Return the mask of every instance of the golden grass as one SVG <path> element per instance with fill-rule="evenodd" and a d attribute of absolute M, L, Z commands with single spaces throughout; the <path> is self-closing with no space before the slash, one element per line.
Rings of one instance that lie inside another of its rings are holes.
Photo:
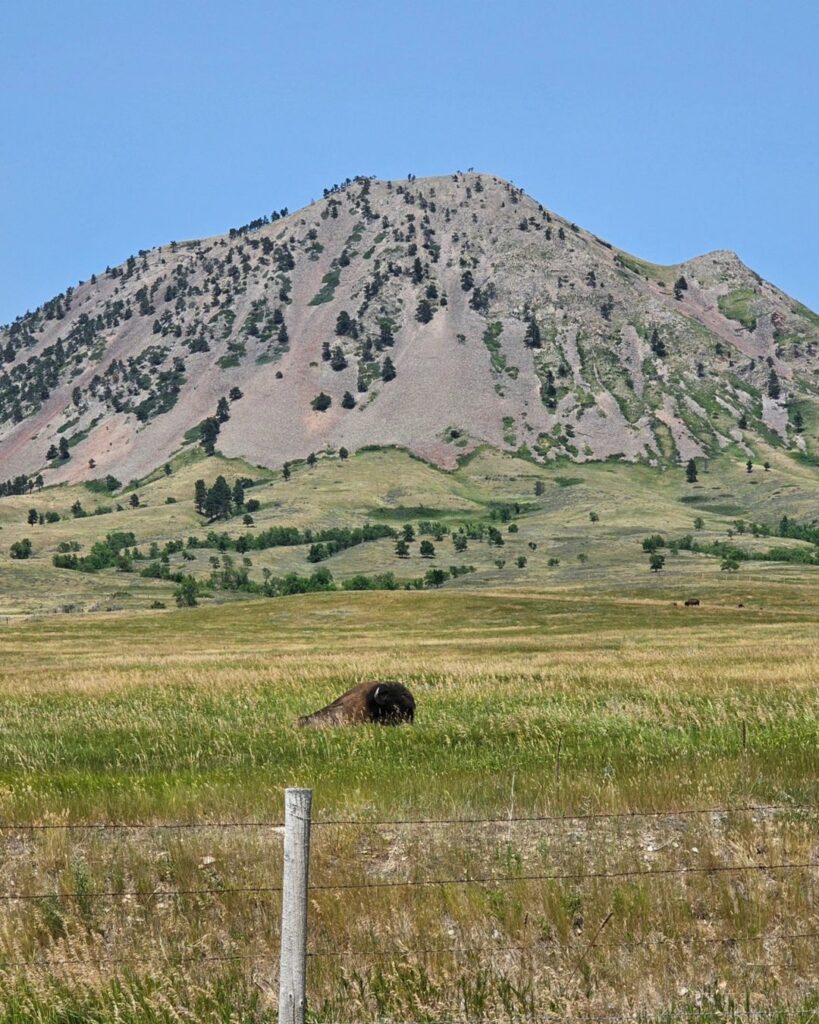
<path fill-rule="evenodd" d="M 25 823 L 254 820 L 272 823 L 255 828 L 115 831 L 4 830 L 0 890 L 5 893 L 79 893 L 72 898 L 0 903 L 1 961 L 45 964 L 4 970 L 5 1021 L 57 1021 L 55 1006 L 89 1020 L 267 1020 L 274 1013 L 278 912 L 281 795 L 288 783 L 314 787 L 317 821 L 352 816 L 361 826 L 316 825 L 312 866 L 315 886 L 503 876 L 504 883 L 313 890 L 310 903 L 312 952 L 309 979 L 311 1008 L 320 1020 L 500 1018 L 553 1014 L 567 1020 L 607 1014 L 669 1014 L 676 1006 L 697 1020 L 731 1020 L 725 1007 L 804 1007 L 792 1019 L 807 1020 L 817 989 L 814 937 L 819 931 L 818 868 L 755 870 L 761 864 L 815 864 L 819 858 L 819 711 L 816 591 L 809 586 L 769 592 L 749 584 L 750 606 L 738 609 L 729 582 L 699 609 L 676 608 L 667 597 L 592 595 L 563 590 L 315 595 L 162 614 L 50 619 L 0 631 L 3 743 L 0 761 L 0 818 Z M 420 702 L 413 729 L 297 732 L 291 721 L 359 679 L 384 675 L 407 680 Z M 635 811 L 664 811 L 663 816 L 421 827 L 368 825 L 373 819 L 516 816 Z M 683 815 L 674 810 L 771 804 L 814 809 Z M 753 870 L 707 873 L 722 864 Z"/>

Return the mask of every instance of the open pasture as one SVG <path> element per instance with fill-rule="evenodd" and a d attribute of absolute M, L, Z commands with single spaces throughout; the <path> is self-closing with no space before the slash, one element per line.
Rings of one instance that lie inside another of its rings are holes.
<path fill-rule="evenodd" d="M 703 606 L 685 610 L 663 592 L 588 595 L 572 589 L 322 594 L 165 613 L 43 619 L 1 629 L 0 820 L 20 826 L 2 831 L 2 892 L 43 896 L 1 904 L 2 1020 L 259 1021 L 274 1017 L 282 790 L 287 784 L 313 787 L 316 821 L 353 820 L 353 825 L 318 824 L 314 831 L 313 884 L 311 903 L 310 1011 L 320 1020 L 574 1018 L 644 1014 L 650 1019 L 730 1020 L 778 1006 L 779 1020 L 807 1021 L 815 1010 L 819 777 L 819 655 L 816 588 L 791 584 L 773 588 L 745 579 L 741 609 L 732 582 L 702 590 Z M 291 722 L 357 681 L 378 676 L 405 680 L 419 699 L 413 728 L 296 731 Z M 197 828 L 26 830 L 26 825 L 103 822 L 198 823 Z M 501 818 L 500 823 L 405 826 L 373 823 L 417 818 Z M 431 879 L 500 878 L 498 882 L 431 885 Z M 254 827 L 220 828 L 227 821 L 255 821 Z M 565 820 L 560 815 L 623 814 Z"/>

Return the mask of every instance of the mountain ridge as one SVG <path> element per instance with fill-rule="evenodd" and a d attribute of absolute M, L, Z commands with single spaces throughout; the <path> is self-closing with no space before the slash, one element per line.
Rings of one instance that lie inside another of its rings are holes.
<path fill-rule="evenodd" d="M 0 477 L 40 473 L 49 484 L 113 474 L 122 479 L 140 478 L 197 438 L 203 420 L 221 419 L 215 445 L 221 452 L 270 467 L 326 449 L 397 445 L 446 468 L 483 443 L 540 459 L 621 459 L 667 464 L 726 451 L 750 457 L 758 439 L 812 458 L 815 450 L 819 317 L 747 268 L 732 250 L 717 250 L 668 267 L 647 263 L 564 219 L 501 178 L 473 172 L 400 182 L 358 178 L 327 191 L 322 199 L 294 213 L 283 211 L 222 235 L 144 250 L 0 329 Z"/>

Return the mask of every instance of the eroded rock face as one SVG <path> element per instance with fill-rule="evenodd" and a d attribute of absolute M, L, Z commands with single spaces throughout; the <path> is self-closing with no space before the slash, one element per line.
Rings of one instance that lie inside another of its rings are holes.
<path fill-rule="evenodd" d="M 141 479 L 184 446 L 197 444 L 197 428 L 223 401 L 217 447 L 222 454 L 272 468 L 323 449 L 397 445 L 447 469 L 480 444 L 515 452 L 524 445 L 533 459 L 680 461 L 718 453 L 733 428 L 795 450 L 807 442 L 788 426 L 793 400 L 812 404 L 819 359 L 819 317 L 751 272 L 733 253 L 716 252 L 667 268 L 640 261 L 546 209 L 511 183 L 472 172 L 401 183 L 356 179 L 295 214 L 260 220 L 224 236 L 154 248 L 69 290 L 0 331 L 0 465 L 3 479 L 42 472 L 47 484 L 114 476 L 120 480 Z M 55 457 L 61 439 L 71 443 L 70 458 Z"/>
<path fill-rule="evenodd" d="M 403 684 L 392 681 L 369 681 L 357 685 L 326 706 L 309 715 L 299 718 L 296 724 L 300 727 L 322 727 L 369 724 L 392 725 L 413 724 L 416 704 L 414 697 Z"/>

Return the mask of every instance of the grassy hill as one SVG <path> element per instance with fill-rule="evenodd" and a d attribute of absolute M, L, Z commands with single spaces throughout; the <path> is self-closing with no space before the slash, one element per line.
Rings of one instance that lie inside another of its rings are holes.
<path fill-rule="evenodd" d="M 700 467 L 697 483 L 687 483 L 683 471 L 617 463 L 543 465 L 489 449 L 476 450 L 453 471 L 441 470 L 397 449 L 363 451 L 347 459 L 327 457 L 293 466 L 290 478 L 239 461 L 190 453 L 126 488 L 103 494 L 82 485 L 64 485 L 0 500 L 0 615 L 11 617 L 37 612 L 147 609 L 157 601 L 173 607 L 177 582 L 144 575 L 158 567 L 172 576 L 189 575 L 199 581 L 201 601 L 223 602 L 249 596 L 247 589 L 231 589 L 214 580 L 214 559 L 245 563 L 251 582 L 328 569 L 339 587 L 356 575 L 392 573 L 401 588 L 423 578 L 430 569 L 464 565 L 475 570 L 443 581 L 444 590 L 526 586 L 661 595 L 675 600 L 695 593 L 737 596 L 815 578 L 817 566 L 790 561 L 796 550 L 810 563 L 817 549 L 809 541 L 775 535 L 783 514 L 799 524 L 814 521 L 816 505 L 815 471 L 775 448 L 762 446 L 751 470 L 726 455 Z M 398 533 L 409 523 L 415 536 L 404 559 L 396 556 L 394 537 L 364 541 L 311 564 L 309 542 L 241 551 L 242 544 L 273 527 L 296 527 L 300 532 L 358 528 L 368 523 L 388 527 Z M 221 474 L 231 486 L 238 477 L 253 481 L 244 498 L 259 504 L 246 526 L 242 507 L 225 519 L 210 521 L 194 509 L 195 480 L 202 479 L 209 488 Z M 80 560 L 111 533 L 133 534 L 128 550 L 140 554 L 123 572 L 112 567 L 89 573 L 53 566 L 54 557 L 71 548 Z M 742 560 L 737 572 L 723 570 L 719 549 L 710 553 L 664 549 L 664 569 L 650 573 L 642 540 L 657 532 L 667 541 L 691 539 L 702 548 L 725 542 L 752 556 L 776 550 L 775 561 Z M 31 558 L 11 559 L 12 546 L 27 538 L 32 542 Z M 42 517 L 59 515 L 59 521 L 32 525 L 26 521 L 32 507 Z M 753 522 L 772 529 L 773 536 L 752 536 Z M 458 552 L 453 537 L 460 531 L 473 532 Z M 420 541 L 432 541 L 434 555 L 422 558 Z M 166 554 L 164 570 L 161 556 L 168 543 L 181 547 Z M 489 529 L 497 530 L 503 544 L 491 543 Z M 227 537 L 231 549 L 220 551 L 219 536 Z M 204 546 L 188 547 L 191 536 Z"/>

